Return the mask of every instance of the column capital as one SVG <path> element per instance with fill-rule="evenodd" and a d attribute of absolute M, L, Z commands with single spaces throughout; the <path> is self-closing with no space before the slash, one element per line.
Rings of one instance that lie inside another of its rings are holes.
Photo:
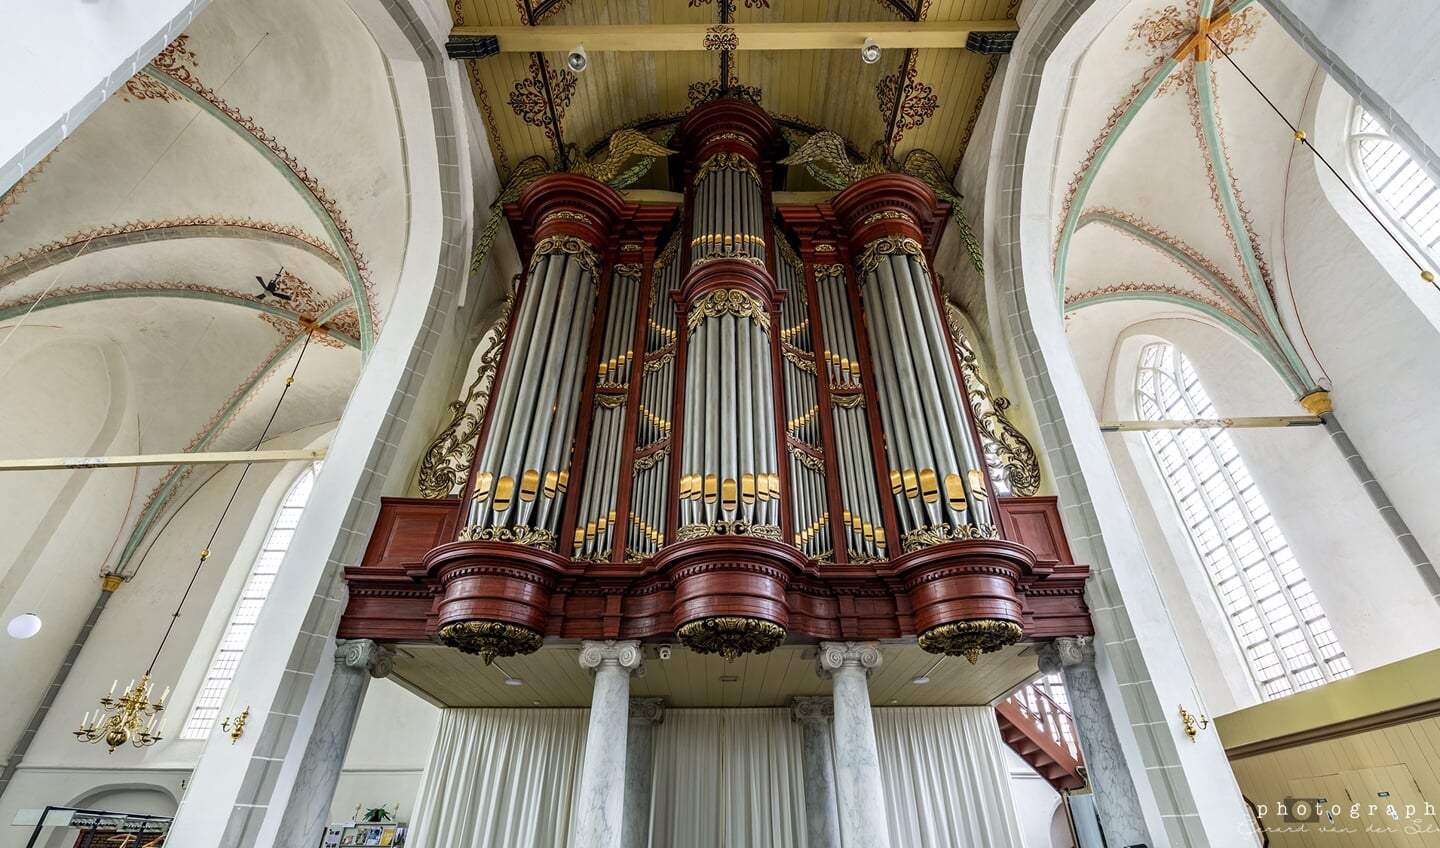
<path fill-rule="evenodd" d="M 869 677 L 873 669 L 882 664 L 883 657 L 877 644 L 868 642 L 822 642 L 817 660 L 817 674 L 824 678 L 830 678 L 835 672 L 845 668 L 852 668 L 864 671 L 866 677 Z"/>
<path fill-rule="evenodd" d="M 1057 673 L 1066 667 L 1082 664 L 1094 664 L 1096 654 L 1093 643 L 1093 637 L 1084 636 L 1060 637 L 1041 645 L 1036 652 L 1040 670 L 1047 674 Z"/>
<path fill-rule="evenodd" d="M 834 715 L 833 699 L 828 696 L 806 696 L 793 698 L 791 705 L 792 721 L 801 723 L 808 722 L 827 722 L 833 719 Z"/>
<path fill-rule="evenodd" d="M 602 667 L 615 667 L 623 670 L 634 676 L 644 676 L 644 657 L 638 640 L 605 640 L 603 641 L 582 641 L 579 657 L 579 664 L 593 675 Z"/>
<path fill-rule="evenodd" d="M 630 697 L 629 702 L 629 722 L 633 725 L 646 725 L 663 723 L 665 704 L 664 698 L 654 697 Z"/>
<path fill-rule="evenodd" d="M 340 639 L 337 643 L 335 657 L 337 670 L 344 670 L 356 673 L 367 672 L 374 678 L 383 678 L 388 676 L 394 668 L 395 651 L 368 639 L 356 639 L 352 640 Z"/>

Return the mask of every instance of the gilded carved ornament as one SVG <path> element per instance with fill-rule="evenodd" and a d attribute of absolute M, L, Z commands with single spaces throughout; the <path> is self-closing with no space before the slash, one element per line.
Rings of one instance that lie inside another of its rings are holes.
<path fill-rule="evenodd" d="M 764 619 L 736 616 L 719 616 L 688 622 L 677 629 L 676 634 L 679 641 L 695 652 L 705 654 L 721 654 L 729 662 L 744 654 L 769 652 L 782 643 L 788 632 L 778 624 Z"/>
<path fill-rule="evenodd" d="M 722 317 L 728 315 L 751 319 L 764 331 L 768 333 L 770 329 L 770 316 L 764 305 L 746 291 L 738 289 L 716 289 L 707 293 L 693 305 L 688 316 L 687 324 L 691 332 L 695 331 L 705 319 Z"/>
<path fill-rule="evenodd" d="M 930 653 L 941 653 L 953 656 L 965 656 L 971 664 L 975 664 L 982 653 L 995 652 L 1018 642 L 1023 636 L 1023 629 L 1015 622 L 993 619 L 976 619 L 945 624 L 934 627 L 919 635 L 917 640 L 920 647 Z"/>
<path fill-rule="evenodd" d="M 893 255 L 906 255 L 915 256 L 923 265 L 925 261 L 923 246 L 915 238 L 899 235 L 887 235 L 870 242 L 856 262 L 856 270 L 862 280 L 877 269 L 885 257 Z"/>
<path fill-rule="evenodd" d="M 999 539 L 998 529 L 992 525 L 960 524 L 948 524 L 941 523 L 919 527 L 906 533 L 902 540 L 902 551 L 906 553 L 949 542 L 982 539 Z"/>
<path fill-rule="evenodd" d="M 964 332 L 960 312 L 954 305 L 946 303 L 946 315 L 954 351 L 958 359 L 982 445 L 987 465 L 993 478 L 1007 488 L 1011 494 L 1024 497 L 1032 496 L 1039 490 L 1042 474 L 1038 458 L 1031 444 L 1005 414 L 1010 405 L 1009 399 L 993 394 L 990 387 L 981 374 L 977 356 Z"/>
<path fill-rule="evenodd" d="M 724 170 L 733 170 L 743 173 L 758 185 L 762 182 L 754 163 L 748 158 L 738 152 L 725 151 L 716 154 L 703 162 L 695 175 L 694 183 L 697 187 L 708 175 Z"/>
<path fill-rule="evenodd" d="M 440 628 L 437 635 L 442 643 L 471 654 L 478 654 L 487 666 L 497 657 L 505 657 L 533 653 L 543 645 L 542 635 L 532 629 L 498 621 L 484 620 L 470 620 L 448 624 Z"/>
<path fill-rule="evenodd" d="M 687 541 L 715 536 L 744 536 L 784 543 L 784 537 L 780 527 L 772 525 L 756 524 L 744 520 L 726 521 L 722 520 L 704 524 L 693 524 L 680 527 L 677 534 L 677 541 Z"/>
<path fill-rule="evenodd" d="M 421 462 L 417 482 L 422 498 L 441 498 L 460 492 L 474 459 L 475 442 L 491 396 L 514 302 L 514 292 L 507 294 L 500 314 L 485 332 L 481 339 L 476 376 L 468 388 L 464 399 L 450 403 L 451 420 L 432 442 Z"/>
<path fill-rule="evenodd" d="M 536 548 L 553 552 L 557 550 L 558 538 L 554 532 L 544 528 L 534 528 L 524 525 L 513 527 L 488 527 L 473 525 L 463 529 L 457 537 L 457 541 L 490 541 L 511 543 Z"/>
<path fill-rule="evenodd" d="M 594 249 L 587 241 L 571 235 L 558 234 L 545 237 L 536 245 L 530 267 L 531 275 L 542 257 L 556 255 L 573 257 L 597 281 L 600 275 L 600 260 Z"/>

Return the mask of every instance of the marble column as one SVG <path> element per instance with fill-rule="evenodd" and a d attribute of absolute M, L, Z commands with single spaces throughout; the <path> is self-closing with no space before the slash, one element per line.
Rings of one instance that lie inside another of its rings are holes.
<path fill-rule="evenodd" d="M 1097 812 L 1107 843 L 1114 846 L 1152 845 L 1137 794 L 1095 666 L 1095 652 L 1092 637 L 1062 637 L 1040 647 L 1037 652 L 1040 671 L 1049 674 L 1058 672 L 1062 674 L 1084 761 L 1087 779 L 1094 795 Z"/>
<path fill-rule="evenodd" d="M 868 679 L 873 669 L 881 664 L 882 657 L 878 646 L 872 643 L 822 642 L 816 672 L 832 680 L 835 775 L 837 792 L 839 828 L 844 848 L 890 848 L 889 832 L 868 690 Z"/>
<path fill-rule="evenodd" d="M 292 791 L 287 800 L 274 844 L 299 846 L 319 844 L 327 820 L 350 741 L 370 679 L 388 676 L 394 665 L 394 652 L 368 639 L 338 640 L 334 658 L 334 668 L 322 702 L 314 731 L 307 740 Z"/>
<path fill-rule="evenodd" d="M 648 848 L 649 832 L 653 778 L 653 730 L 655 725 L 663 721 L 664 703 L 663 698 L 629 698 L 629 724 L 626 741 L 625 802 L 621 844 L 624 848 Z"/>
<path fill-rule="evenodd" d="M 585 754 L 575 809 L 575 821 L 572 843 L 580 848 L 621 848 L 623 823 L 626 804 L 627 738 L 619 729 L 628 725 L 630 676 L 645 673 L 639 641 L 583 641 L 578 663 L 592 673 L 594 683 Z"/>
<path fill-rule="evenodd" d="M 832 698 L 826 697 L 795 697 L 791 704 L 792 719 L 801 725 L 802 739 L 802 763 L 806 812 L 807 848 L 841 848 L 840 827 L 837 806 L 831 724 L 834 714 Z"/>

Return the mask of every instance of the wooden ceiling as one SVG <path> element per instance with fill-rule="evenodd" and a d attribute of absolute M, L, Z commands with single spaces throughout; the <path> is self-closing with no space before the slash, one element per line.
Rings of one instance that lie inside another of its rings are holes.
<path fill-rule="evenodd" d="M 398 653 L 393 678 L 428 700 L 447 707 L 589 707 L 594 687 L 589 673 L 578 665 L 579 645 L 549 644 L 534 654 L 497 660 L 488 667 L 478 657 L 439 645 L 403 644 L 395 646 Z M 655 645 L 646 645 L 646 675 L 632 679 L 631 696 L 663 697 L 673 708 L 786 706 L 794 696 L 829 695 L 832 684 L 816 675 L 816 647 L 789 644 L 765 654 L 743 656 L 731 663 L 716 655 L 699 655 L 675 644 L 669 660 L 658 660 Z M 868 684 L 873 705 L 950 706 L 991 704 L 1038 674 L 1033 646 L 1022 644 L 983 657 L 973 666 L 963 659 L 926 653 L 914 644 L 882 644 L 884 660 Z M 911 681 L 923 675 L 930 680 L 921 686 Z M 504 684 L 511 674 L 521 685 Z"/>
<path fill-rule="evenodd" d="M 723 88 L 756 101 L 792 133 L 792 143 L 814 129 L 827 128 L 847 138 L 856 153 L 865 154 L 880 142 L 897 158 L 918 147 L 931 151 L 956 171 L 999 58 L 965 51 L 963 35 L 954 39 L 954 47 L 888 48 L 873 66 L 860 61 L 858 36 L 854 49 L 818 49 L 710 51 L 661 49 L 589 50 L 589 69 L 576 75 L 565 68 L 565 52 L 507 52 L 466 63 L 502 180 L 526 157 L 537 155 L 560 165 L 573 155 L 567 145 L 593 156 L 617 128 L 638 127 L 663 143 L 685 112 Z M 1013 20 L 1019 0 L 708 0 L 629 2 L 620 0 L 452 0 L 456 27 L 579 27 L 595 32 L 615 26 L 791 24 L 984 21 Z M 664 169 L 654 169 L 642 188 L 666 188 Z M 798 190 L 816 188 L 802 177 L 787 187 Z"/>

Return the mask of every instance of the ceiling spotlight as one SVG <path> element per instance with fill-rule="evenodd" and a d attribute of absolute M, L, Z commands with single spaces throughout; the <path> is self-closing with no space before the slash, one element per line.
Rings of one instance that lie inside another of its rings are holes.
<path fill-rule="evenodd" d="M 588 67 L 588 55 L 582 43 L 578 45 L 567 54 L 567 65 L 570 71 L 577 73 L 584 72 Z"/>
<path fill-rule="evenodd" d="M 881 49 L 878 43 L 872 38 L 867 37 L 864 42 L 860 51 L 862 60 L 865 64 L 874 64 L 879 61 L 881 54 Z"/>
<path fill-rule="evenodd" d="M 36 635 L 42 627 L 41 619 L 33 613 L 24 613 L 13 618 L 7 625 L 7 634 L 16 639 L 27 639 Z"/>
<path fill-rule="evenodd" d="M 508 677 L 504 680 L 504 684 L 510 686 L 519 686 L 523 685 L 523 681 L 517 678 Z"/>
<path fill-rule="evenodd" d="M 926 676 L 920 676 L 912 679 L 911 683 L 915 685 L 924 685 L 930 683 L 930 678 Z"/>

